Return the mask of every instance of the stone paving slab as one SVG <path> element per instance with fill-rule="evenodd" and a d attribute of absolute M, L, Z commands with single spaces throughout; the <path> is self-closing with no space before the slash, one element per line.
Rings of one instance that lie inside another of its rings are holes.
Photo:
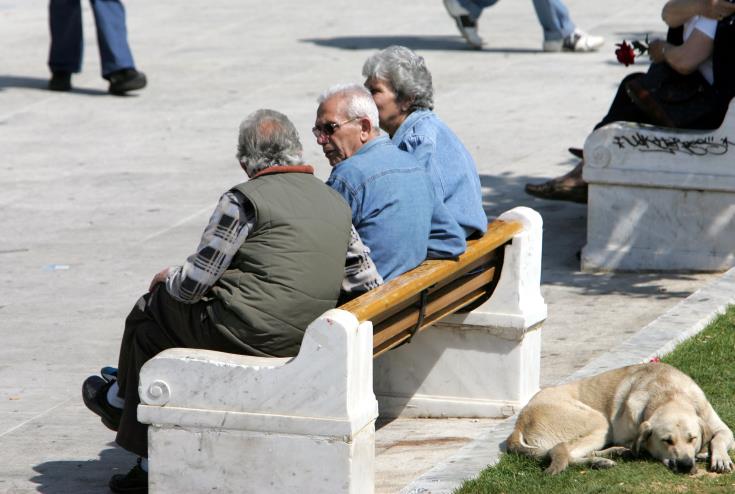
<path fill-rule="evenodd" d="M 583 54 L 541 54 L 541 33 L 530 1 L 501 1 L 481 19 L 480 30 L 489 43 L 485 51 L 467 51 L 440 1 L 404 2 L 264 2 L 225 0 L 203 4 L 163 1 L 126 0 L 129 33 L 137 65 L 149 75 L 149 86 L 137 96 L 110 97 L 101 78 L 89 3 L 83 1 L 86 57 L 83 72 L 73 78 L 75 90 L 67 95 L 46 92 L 48 31 L 47 0 L 0 0 L 0 157 L 0 457 L 0 492 L 106 492 L 106 478 L 133 463 L 131 455 L 109 445 L 113 436 L 84 408 L 78 392 L 83 377 L 116 360 L 124 317 L 156 272 L 189 256 L 220 193 L 244 178 L 234 159 L 237 126 L 243 117 L 259 107 L 272 107 L 289 114 L 302 136 L 306 158 L 325 179 L 330 169 L 310 134 L 319 93 L 334 82 L 360 81 L 363 60 L 376 49 L 398 42 L 423 54 L 434 77 L 436 112 L 461 136 L 478 163 L 488 217 L 522 204 L 540 211 L 545 223 L 542 292 L 549 306 L 542 347 L 542 385 L 556 382 L 586 365 L 706 283 L 713 275 L 675 274 L 591 274 L 579 272 L 577 253 L 585 241 L 585 206 L 532 199 L 523 193 L 524 183 L 566 172 L 573 164 L 565 147 L 582 144 L 587 133 L 607 108 L 618 81 L 637 67 L 626 68 L 615 63 L 611 49 L 616 41 L 662 30 L 657 4 L 634 1 L 565 0 L 577 24 L 609 40 L 601 53 Z M 400 434 L 377 433 L 384 443 L 412 439 L 409 425 Z M 378 483 L 394 473 L 378 470 Z"/>

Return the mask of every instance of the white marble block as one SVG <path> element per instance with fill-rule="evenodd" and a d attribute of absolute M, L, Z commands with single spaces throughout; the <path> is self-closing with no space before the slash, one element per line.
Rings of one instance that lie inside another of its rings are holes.
<path fill-rule="evenodd" d="M 540 215 L 531 208 L 518 207 L 501 215 L 498 219 L 523 222 L 524 228 L 506 247 L 500 279 L 490 299 L 471 313 L 451 315 L 438 324 L 415 335 L 411 342 L 381 355 L 374 362 L 374 388 L 378 399 L 381 416 L 440 417 L 499 417 L 510 416 L 521 408 L 539 388 L 541 331 L 540 324 L 547 316 L 547 308 L 540 292 L 542 221 Z"/>
<path fill-rule="evenodd" d="M 712 131 L 677 130 L 630 123 L 614 123 L 596 130 L 586 140 L 584 149 L 585 163 L 583 175 L 589 186 L 587 243 L 582 252 L 582 269 L 608 271 L 671 270 L 716 271 L 725 270 L 735 265 L 735 102 L 731 102 L 728 112 L 720 128 Z"/>
<path fill-rule="evenodd" d="M 262 493 L 270 492 L 337 493 L 372 493 L 374 482 L 374 422 L 377 415 L 377 404 L 372 389 L 372 323 L 360 324 L 350 312 L 335 309 L 327 312 L 308 327 L 298 356 L 294 358 L 264 358 L 181 348 L 165 350 L 143 366 L 140 377 L 138 419 L 149 425 L 149 487 L 151 493 L 213 492 Z"/>

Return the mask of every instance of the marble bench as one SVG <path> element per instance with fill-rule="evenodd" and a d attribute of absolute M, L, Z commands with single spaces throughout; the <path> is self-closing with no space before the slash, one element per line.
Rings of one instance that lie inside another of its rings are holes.
<path fill-rule="evenodd" d="M 708 131 L 678 130 L 631 123 L 614 123 L 598 129 L 587 138 L 584 148 L 585 163 L 583 177 L 589 184 L 587 243 L 582 252 L 582 269 L 588 271 L 647 271 L 685 270 L 696 271 L 723 271 L 735 265 L 735 99 L 719 129 Z"/>
<path fill-rule="evenodd" d="M 384 286 L 337 309 L 327 311 L 307 328 L 299 354 L 293 358 L 263 358 L 181 348 L 166 350 L 145 364 L 140 375 L 138 420 L 149 425 L 149 488 L 152 493 L 209 492 L 265 493 L 270 492 L 339 493 L 373 493 L 375 424 L 378 414 L 435 417 L 498 417 L 513 414 L 538 390 L 540 363 L 540 325 L 546 316 L 546 306 L 540 293 L 541 217 L 529 208 L 514 208 L 491 223 L 488 233 L 456 261 L 429 261 Z M 462 315 L 453 312 L 472 302 L 480 306 Z"/>

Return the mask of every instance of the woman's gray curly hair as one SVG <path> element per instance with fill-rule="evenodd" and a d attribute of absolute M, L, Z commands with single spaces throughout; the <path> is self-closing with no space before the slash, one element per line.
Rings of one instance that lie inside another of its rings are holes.
<path fill-rule="evenodd" d="M 385 80 L 392 86 L 398 101 L 411 101 L 410 112 L 420 109 L 433 109 L 433 91 L 431 74 L 426 66 L 424 58 L 418 55 L 407 47 L 394 45 L 386 48 L 370 56 L 364 64 L 362 71 L 363 76 L 367 78 L 377 78 Z"/>
<path fill-rule="evenodd" d="M 303 150 L 298 133 L 290 120 L 283 114 L 274 110 L 266 109 L 260 109 L 247 116 L 240 125 L 238 141 L 237 157 L 247 174 L 251 177 L 261 171 L 272 166 L 297 165 L 303 164 L 302 154 Z"/>

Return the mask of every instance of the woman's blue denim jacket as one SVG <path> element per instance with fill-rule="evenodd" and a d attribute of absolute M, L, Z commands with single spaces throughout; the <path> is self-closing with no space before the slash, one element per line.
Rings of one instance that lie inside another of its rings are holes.
<path fill-rule="evenodd" d="M 473 158 L 459 139 L 432 110 L 416 110 L 409 115 L 392 137 L 392 141 L 401 149 L 413 154 L 424 165 L 431 178 L 435 192 L 443 201 L 450 213 L 469 236 L 476 232 L 485 233 L 487 226 L 487 218 L 483 209 L 481 187 L 476 166 Z"/>

